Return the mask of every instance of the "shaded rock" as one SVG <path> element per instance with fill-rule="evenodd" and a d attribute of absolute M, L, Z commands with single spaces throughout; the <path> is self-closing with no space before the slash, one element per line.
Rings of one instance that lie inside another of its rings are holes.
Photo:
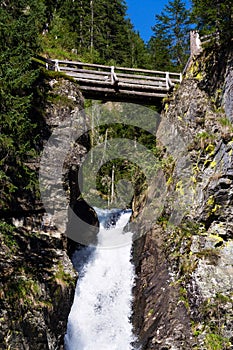
<path fill-rule="evenodd" d="M 1 348 L 5 349 L 9 348 L 20 349 L 63 349 L 63 338 L 66 331 L 67 320 L 74 294 L 75 283 L 77 276 L 74 270 L 71 262 L 66 252 L 66 242 L 65 238 L 57 237 L 56 232 L 48 234 L 40 232 L 31 232 L 22 228 L 10 233 L 1 234 L 1 247 L 0 264 L 1 270 L 0 287 L 1 285 L 0 340 Z M 9 249 L 9 238 L 12 242 Z"/>

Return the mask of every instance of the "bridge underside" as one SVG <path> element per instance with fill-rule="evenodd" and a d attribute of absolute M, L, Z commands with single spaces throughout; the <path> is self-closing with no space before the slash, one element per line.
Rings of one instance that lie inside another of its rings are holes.
<path fill-rule="evenodd" d="M 126 102 L 136 103 L 146 105 L 154 105 L 161 108 L 162 103 L 162 99 L 168 95 L 162 91 L 149 89 L 142 91 L 143 90 L 138 91 L 137 89 L 125 89 L 119 86 L 111 87 L 103 87 L 105 86 L 100 87 L 83 85 L 78 82 L 82 93 L 85 98 L 90 99 L 107 101 Z"/>

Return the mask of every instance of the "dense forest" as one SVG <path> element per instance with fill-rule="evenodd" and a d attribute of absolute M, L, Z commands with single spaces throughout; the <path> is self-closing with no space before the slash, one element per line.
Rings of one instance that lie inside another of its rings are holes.
<path fill-rule="evenodd" d="M 38 97 L 37 83 L 42 71 L 33 63 L 33 57 L 38 54 L 50 57 L 75 59 L 90 62 L 121 65 L 125 66 L 156 69 L 168 69 L 180 72 L 183 68 L 189 55 L 189 28 L 200 30 L 201 34 L 218 33 L 221 40 L 226 44 L 232 38 L 233 5 L 231 0 L 216 0 L 216 7 L 212 1 L 193 0 L 191 9 L 187 9 L 185 3 L 180 0 L 169 0 L 161 14 L 155 14 L 155 22 L 153 28 L 153 35 L 148 43 L 144 42 L 136 31 L 127 15 L 127 8 L 125 0 L 80 0 L 76 1 L 68 0 L 1 0 L 0 5 L 0 106 L 1 112 L 0 140 L 1 156 L 0 184 L 1 190 L 1 206 L 6 207 L 11 194 L 23 189 L 27 191 L 35 191 L 36 181 L 33 171 L 27 165 L 27 160 L 38 152 L 38 144 L 40 137 L 40 127 L 36 120 L 35 101 Z"/>

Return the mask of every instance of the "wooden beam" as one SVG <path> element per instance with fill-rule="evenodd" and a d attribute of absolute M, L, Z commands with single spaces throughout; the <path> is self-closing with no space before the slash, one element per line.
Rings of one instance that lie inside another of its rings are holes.
<path fill-rule="evenodd" d="M 89 79 L 76 77 L 75 74 L 73 77 L 76 81 L 77 79 L 78 84 L 80 85 L 84 83 L 84 84 L 97 85 L 108 85 L 113 87 L 113 85 L 111 81 L 112 80 L 98 80 L 87 78 Z"/>
<path fill-rule="evenodd" d="M 165 75 L 165 72 L 163 71 L 159 71 L 143 69 L 130 68 L 122 67 L 115 67 L 115 71 L 119 70 L 123 71 L 136 72 L 149 73 L 154 74 L 158 74 Z M 180 73 L 172 73 L 174 72 L 170 73 L 169 74 L 177 76 L 180 76 Z"/>
<path fill-rule="evenodd" d="M 60 71 L 62 71 L 68 74 L 69 74 L 69 72 L 85 73 L 90 74 L 102 75 L 111 74 L 110 70 L 103 71 L 93 70 L 77 68 L 67 67 L 60 66 Z"/>
<path fill-rule="evenodd" d="M 170 90 L 166 88 L 166 84 L 165 86 L 160 86 L 162 87 L 158 86 L 146 85 L 131 83 L 132 84 L 128 83 L 121 82 L 120 81 L 118 85 L 120 89 L 121 87 L 126 88 L 131 88 L 145 90 L 162 90 L 167 91 Z"/>
<path fill-rule="evenodd" d="M 119 78 L 119 85 L 122 84 L 127 84 L 136 85 L 140 87 L 145 86 L 157 87 L 166 88 L 166 82 L 164 81 L 160 81 L 142 80 L 143 79 L 139 80 L 126 78 L 123 78 L 125 79 Z"/>
<path fill-rule="evenodd" d="M 146 79 L 158 81 L 166 81 L 165 73 L 164 72 L 164 77 L 155 76 L 151 75 L 152 76 L 146 75 L 141 75 L 121 73 L 117 73 L 117 77 L 122 78 L 127 78 L 129 77 L 135 79 L 133 78 L 138 79 L 136 78 L 141 79 Z"/>
<path fill-rule="evenodd" d="M 108 93 L 114 95 L 126 95 L 124 96 L 131 95 L 139 96 L 156 97 L 163 97 L 167 96 L 167 93 L 157 92 L 156 93 L 150 92 L 144 92 L 132 90 L 128 90 L 120 89 L 118 91 L 114 91 L 114 89 L 106 88 L 102 87 L 86 86 L 80 86 L 81 91 L 85 91 L 87 95 L 89 91 L 90 92 Z"/>
<path fill-rule="evenodd" d="M 75 80 L 80 81 L 87 81 L 99 83 L 104 83 L 109 81 L 111 84 L 111 78 L 110 74 L 105 74 L 105 76 L 101 76 L 88 74 L 76 73 L 70 72 L 68 75 L 74 78 Z"/>

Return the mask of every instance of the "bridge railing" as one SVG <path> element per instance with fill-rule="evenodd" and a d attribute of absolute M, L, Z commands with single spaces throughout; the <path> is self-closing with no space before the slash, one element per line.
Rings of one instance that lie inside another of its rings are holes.
<path fill-rule="evenodd" d="M 219 31 L 216 31 L 216 32 L 202 36 L 200 37 L 201 45 L 204 45 L 210 42 L 214 41 L 219 42 L 220 38 L 220 34 Z"/>
<path fill-rule="evenodd" d="M 85 84 L 85 83 L 90 84 L 92 83 L 96 85 L 115 86 L 121 88 L 132 88 L 136 87 L 139 89 L 147 89 L 164 90 L 168 91 L 176 84 L 182 81 L 182 73 L 175 73 L 151 70 L 143 69 L 109 66 L 97 64 L 86 63 L 77 61 L 61 60 L 55 60 L 45 59 L 47 68 L 57 71 L 65 73 L 75 79 L 79 82 Z"/>

